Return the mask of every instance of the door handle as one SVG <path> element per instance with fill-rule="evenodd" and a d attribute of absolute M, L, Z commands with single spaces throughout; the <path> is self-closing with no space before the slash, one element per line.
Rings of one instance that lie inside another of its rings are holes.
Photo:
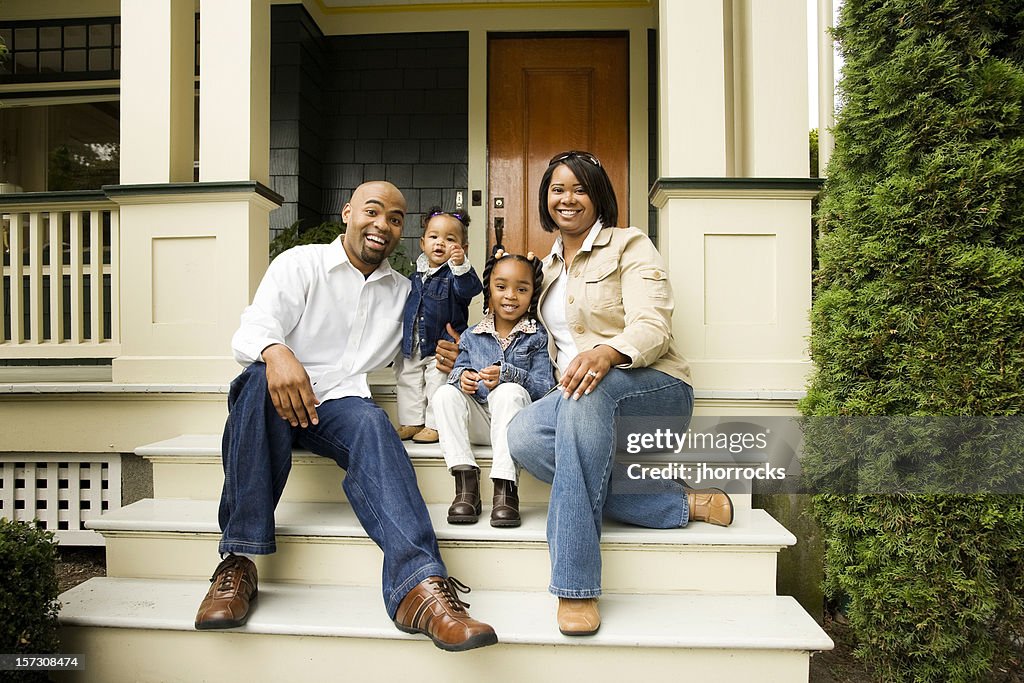
<path fill-rule="evenodd" d="M 495 246 L 504 248 L 503 238 L 504 226 L 504 217 L 495 217 L 494 220 Z"/>

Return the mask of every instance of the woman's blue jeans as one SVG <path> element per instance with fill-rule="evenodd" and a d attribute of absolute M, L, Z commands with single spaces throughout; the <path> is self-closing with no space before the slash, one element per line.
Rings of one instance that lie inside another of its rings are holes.
<path fill-rule="evenodd" d="M 228 401 L 229 413 L 224 432 L 222 449 L 225 477 L 219 512 L 222 535 L 220 553 L 270 554 L 276 551 L 274 512 L 290 472 L 293 443 L 332 460 L 347 471 L 342 486 L 357 518 L 384 555 L 382 578 L 384 602 L 391 619 L 406 593 L 428 576 L 447 576 L 434 533 L 409 457 L 385 412 L 370 400 L 354 396 L 324 401 L 317 409 L 319 424 L 295 429 L 278 415 L 268 394 L 265 364 L 256 363 L 246 368 L 231 384 Z"/>
<path fill-rule="evenodd" d="M 508 437 L 513 459 L 535 477 L 552 485 L 546 529 L 552 568 L 549 591 L 560 598 L 589 598 L 601 595 L 601 565 L 600 542 L 603 515 L 621 522 L 651 528 L 680 528 L 687 524 L 689 514 L 686 496 L 680 484 L 670 480 L 645 484 L 641 493 L 617 493 L 609 488 L 615 463 L 616 417 L 691 416 L 694 394 L 689 384 L 649 367 L 625 370 L 613 368 L 592 393 L 575 400 L 562 398 L 561 392 L 554 392 L 525 408 L 509 425 Z"/>

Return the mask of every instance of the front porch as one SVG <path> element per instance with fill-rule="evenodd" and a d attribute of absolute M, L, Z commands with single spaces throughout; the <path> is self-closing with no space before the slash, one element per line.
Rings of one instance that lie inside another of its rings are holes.
<path fill-rule="evenodd" d="M 4 0 L 16 56 L 35 54 L 36 73 L 0 82 L 0 102 L 18 107 L 92 101 L 117 104 L 119 179 L 94 190 L 51 191 L 46 147 L 21 146 L 20 177 L 1 177 L 5 188 L 30 190 L 0 195 L 4 285 L 0 297 L 0 410 L 4 414 L 0 515 L 42 520 L 65 544 L 108 544 L 109 575 L 65 596 L 65 638 L 89 656 L 95 680 L 186 680 L 215 673 L 201 655 L 190 670 L 176 652 L 218 650 L 228 639 L 240 649 L 291 652 L 272 661 L 253 658 L 250 679 L 295 675 L 298 660 L 310 677 L 321 676 L 340 643 L 366 673 L 382 660 L 417 659 L 434 678 L 498 665 L 527 674 L 543 659 L 553 677 L 562 662 L 600 677 L 610 670 L 669 675 L 681 667 L 778 680 L 805 680 L 809 653 L 832 645 L 793 599 L 776 596 L 776 558 L 797 540 L 746 496 L 736 528 L 655 538 L 621 528 L 608 539 L 610 632 L 581 648 L 553 632 L 544 586 L 543 522 L 547 490 L 536 482 L 528 485 L 532 522 L 520 536 L 496 536 L 485 528 L 459 536 L 437 522 L 445 558 L 480 589 L 479 609 L 496 614 L 504 645 L 441 667 L 430 647 L 393 632 L 375 608 L 375 550 L 351 519 L 335 479 L 311 454 L 296 454 L 296 478 L 278 530 L 289 550 L 265 566 L 268 599 L 248 630 L 194 638 L 189 621 L 209 570 L 219 478 L 217 437 L 226 413 L 226 387 L 237 371 L 228 342 L 266 267 L 270 235 L 302 217 L 308 225 L 335 217 L 350 190 L 365 179 L 388 178 L 408 194 L 407 251 L 415 257 L 418 215 L 432 202 L 465 209 L 473 217 L 470 258 L 480 270 L 497 219 L 517 230 L 512 204 L 533 201 L 533 187 L 499 191 L 492 179 L 494 134 L 489 127 L 489 44 L 513 37 L 614 36 L 627 44 L 622 199 L 632 223 L 647 227 L 667 260 L 677 302 L 674 331 L 694 369 L 697 413 L 710 416 L 793 415 L 810 367 L 805 346 L 810 295 L 810 206 L 819 182 L 808 177 L 806 2 L 793 0 L 767 7 L 756 1 L 481 3 L 228 0 L 56 3 Z M 110 25 L 113 70 L 45 80 L 43 28 L 73 25 Z M 448 483 L 435 450 L 411 453 L 430 504 L 442 505 Z M 667 608 L 674 615 L 709 609 L 719 613 L 706 634 L 651 614 Z M 375 399 L 393 415 L 396 404 L 390 370 L 371 376 Z M 571 130 L 550 145 L 601 147 L 606 142 Z M 328 568 L 352 565 L 364 571 L 343 586 L 332 580 Z M 131 605 L 148 600 L 161 609 L 140 612 Z M 36 47 L 18 49 L 32 29 Z M 136 659 L 113 657 L 130 649 Z"/>

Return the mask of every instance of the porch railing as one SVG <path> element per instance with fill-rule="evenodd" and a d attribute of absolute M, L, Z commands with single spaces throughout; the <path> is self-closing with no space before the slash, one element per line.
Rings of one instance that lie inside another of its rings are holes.
<path fill-rule="evenodd" d="M 120 351 L 118 310 L 119 292 L 118 256 L 119 234 L 117 206 L 100 191 L 0 195 L 0 238 L 2 242 L 2 292 L 0 296 L 0 320 L 3 328 L 0 337 L 0 359 L 87 359 L 116 357 Z"/>

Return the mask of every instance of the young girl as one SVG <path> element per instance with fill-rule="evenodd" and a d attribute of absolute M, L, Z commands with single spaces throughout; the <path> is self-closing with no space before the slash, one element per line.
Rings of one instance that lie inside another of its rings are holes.
<path fill-rule="evenodd" d="M 482 321 L 461 335 L 458 358 L 446 384 L 434 394 L 434 410 L 439 432 L 441 449 L 450 472 L 455 476 L 455 497 L 448 511 L 448 523 L 475 523 L 481 513 L 480 474 L 470 444 L 492 444 L 493 456 L 491 474 L 494 490 L 491 525 L 497 527 L 515 527 L 520 525 L 517 471 L 510 455 L 506 432 L 507 425 L 522 408 L 541 397 L 555 385 L 548 350 L 548 335 L 535 317 L 542 279 L 540 260 L 531 253 L 526 256 L 507 254 L 499 248 L 488 261 L 484 271 L 485 315 Z"/>
<path fill-rule="evenodd" d="M 402 353 L 395 366 L 400 438 L 404 440 L 411 438 L 418 443 L 436 443 L 438 439 L 433 411 L 433 394 L 446 383 L 447 376 L 436 369 L 434 353 L 439 338 L 451 340 L 446 331 L 446 325 L 450 323 L 457 332 L 464 332 L 468 323 L 468 308 L 472 299 L 483 290 L 480 279 L 467 260 L 469 216 L 461 212 L 448 212 L 435 205 L 429 209 L 422 219 L 423 234 L 420 240 L 421 254 L 417 261 L 417 272 L 411 276 L 412 288 L 404 310 Z"/>

